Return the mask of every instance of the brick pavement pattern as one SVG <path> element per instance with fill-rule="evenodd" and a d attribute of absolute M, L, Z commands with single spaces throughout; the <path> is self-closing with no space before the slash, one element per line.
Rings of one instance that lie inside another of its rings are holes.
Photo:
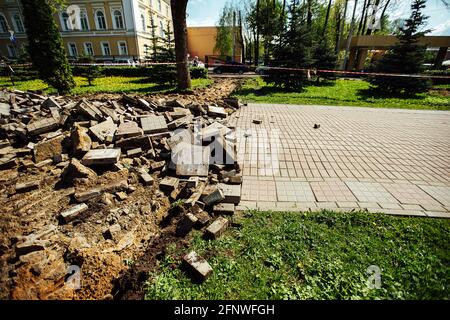
<path fill-rule="evenodd" d="M 328 209 L 345 211 L 351 209 L 366 209 L 370 211 L 399 215 L 442 217 L 450 218 L 450 112 L 438 111 L 314 106 L 248 104 L 231 117 L 230 124 L 235 125 L 238 131 L 238 161 L 241 166 L 244 178 L 240 208 L 256 208 L 264 210 L 293 211 Z M 254 119 L 263 119 L 261 124 L 252 123 Z M 320 129 L 313 129 L 314 124 L 320 124 Z"/>

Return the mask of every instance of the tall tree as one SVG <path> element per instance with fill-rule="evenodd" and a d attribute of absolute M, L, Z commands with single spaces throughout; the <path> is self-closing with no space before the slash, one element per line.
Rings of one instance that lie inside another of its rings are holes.
<path fill-rule="evenodd" d="M 191 88 L 191 81 L 188 63 L 187 33 L 186 12 L 188 0 L 171 0 L 171 6 L 174 29 L 175 45 L 176 58 L 177 68 L 177 78 L 178 88 L 181 90 L 186 90 Z"/>
<path fill-rule="evenodd" d="M 430 30 L 421 30 L 426 23 L 427 17 L 423 15 L 422 11 L 426 6 L 426 0 L 413 0 L 411 7 L 411 15 L 399 29 L 397 36 L 399 43 L 386 53 L 382 59 L 374 65 L 374 71 L 384 73 L 417 74 L 422 73 L 424 69 L 423 65 L 425 61 L 426 53 L 426 46 L 421 45 L 417 42 Z M 429 88 L 430 84 L 429 80 L 425 78 L 413 77 L 403 77 L 395 78 L 384 76 L 377 76 L 370 79 L 369 81 L 381 91 L 395 94 L 402 93 L 411 94 L 425 91 Z"/>
<path fill-rule="evenodd" d="M 339 27 L 339 34 L 338 41 L 336 47 L 336 52 L 339 54 L 340 49 L 342 41 L 342 39 L 345 27 L 346 19 L 348 4 L 348 0 L 345 0 L 344 10 L 342 19 L 341 23 Z"/>
<path fill-rule="evenodd" d="M 332 0 L 329 0 L 328 4 L 327 9 L 324 25 L 322 35 L 322 37 L 324 37 L 326 33 L 326 30 L 328 25 L 330 13 L 332 2 Z"/>
<path fill-rule="evenodd" d="M 61 35 L 53 16 L 56 12 L 56 1 L 46 0 L 21 0 L 25 19 L 26 30 L 29 42 L 28 49 L 34 67 L 38 70 L 40 78 L 53 87 L 60 93 L 66 93 L 76 86 L 75 84 L 65 51 Z"/>
<path fill-rule="evenodd" d="M 215 41 L 216 41 L 214 51 L 218 52 L 221 56 L 231 56 L 233 48 L 233 15 L 234 9 L 230 3 L 226 3 L 223 9 L 220 17 L 218 22 L 216 38 Z"/>
<path fill-rule="evenodd" d="M 254 47 L 255 52 L 254 55 L 255 65 L 258 65 L 259 63 L 259 50 L 260 42 L 259 44 L 260 30 L 259 23 L 255 23 L 256 34 L 255 35 L 255 49 Z M 256 7 L 256 20 L 259 21 L 260 17 L 260 0 L 257 0 Z"/>

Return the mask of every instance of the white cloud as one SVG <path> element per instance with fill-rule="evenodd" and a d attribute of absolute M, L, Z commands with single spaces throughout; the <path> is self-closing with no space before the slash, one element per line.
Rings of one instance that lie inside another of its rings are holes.
<path fill-rule="evenodd" d="M 187 20 L 187 24 L 189 27 L 204 26 L 215 26 L 216 24 L 216 20 L 215 18 L 210 16 L 211 17 L 196 18 L 192 18 L 188 17 Z"/>
<path fill-rule="evenodd" d="M 429 34 L 432 35 L 450 35 L 450 20 L 445 22 L 444 22 L 435 26 L 432 29 L 434 30 Z"/>

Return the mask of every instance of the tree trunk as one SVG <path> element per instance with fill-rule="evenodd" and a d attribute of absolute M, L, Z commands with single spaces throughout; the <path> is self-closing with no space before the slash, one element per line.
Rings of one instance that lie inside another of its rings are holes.
<path fill-rule="evenodd" d="M 324 37 L 326 33 L 327 26 L 329 21 L 329 17 L 332 3 L 332 0 L 329 0 L 325 21 L 322 34 L 322 37 Z"/>
<path fill-rule="evenodd" d="M 336 52 L 339 54 L 340 50 L 341 42 L 342 44 L 342 39 L 345 27 L 346 18 L 348 5 L 348 0 L 346 0 L 344 9 L 343 16 L 339 29 L 339 37 L 338 39 Z"/>
<path fill-rule="evenodd" d="M 242 56 L 242 60 L 241 62 L 245 63 L 246 61 L 246 54 L 245 45 L 245 41 L 243 33 L 243 32 L 242 13 L 241 13 L 240 9 L 238 13 L 239 27 L 239 43 L 241 48 Z"/>
<path fill-rule="evenodd" d="M 348 58 L 350 46 L 355 26 L 356 18 L 355 20 L 356 14 L 356 10 L 358 2 L 358 0 L 355 0 L 352 17 L 350 30 L 349 33 L 346 44 L 346 47 L 344 59 L 343 63 L 341 67 L 342 70 L 346 70 L 347 68 Z"/>
<path fill-rule="evenodd" d="M 382 22 L 382 20 L 385 15 L 387 9 L 389 5 L 391 0 L 387 0 L 386 4 L 384 8 L 380 17 L 380 22 Z"/>
<path fill-rule="evenodd" d="M 376 21 L 376 13 L 375 6 L 372 11 L 372 14 L 370 18 L 372 20 L 370 21 L 372 26 L 374 26 Z M 373 31 L 373 28 L 369 28 L 371 29 L 368 29 L 366 35 L 371 35 Z M 375 3 L 376 8 L 380 3 L 380 0 L 376 0 Z"/>
<path fill-rule="evenodd" d="M 307 28 L 310 32 L 311 29 L 312 23 L 312 0 L 307 0 Z"/>
<path fill-rule="evenodd" d="M 357 35 L 362 34 L 364 21 L 367 5 L 367 1 L 369 0 L 364 0 L 363 7 L 363 8 L 359 25 Z"/>
<path fill-rule="evenodd" d="M 257 67 L 259 63 L 259 20 L 260 4 L 260 0 L 257 0 L 256 9 L 256 28 L 255 47 L 255 52 L 254 56 L 255 64 Z"/>
<path fill-rule="evenodd" d="M 186 90 L 191 88 L 191 82 L 188 64 L 187 34 L 186 13 L 187 4 L 188 0 L 171 0 L 171 5 L 173 22 L 174 26 L 175 48 L 176 53 L 177 73 L 178 89 L 182 90 Z"/>

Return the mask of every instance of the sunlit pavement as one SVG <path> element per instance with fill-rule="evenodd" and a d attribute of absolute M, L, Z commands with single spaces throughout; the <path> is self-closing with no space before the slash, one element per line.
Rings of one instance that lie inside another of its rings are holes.
<path fill-rule="evenodd" d="M 450 217 L 450 112 L 364 108 L 251 104 L 244 107 L 232 117 L 231 123 L 239 128 L 238 141 L 238 155 L 244 178 L 242 189 L 242 199 L 239 208 L 286 211 L 329 209 L 347 211 L 351 209 L 367 209 L 373 212 L 384 212 L 390 214 L 439 217 Z M 262 119 L 262 124 L 254 124 L 253 119 Z M 320 124 L 320 129 L 313 129 L 314 124 Z"/>

